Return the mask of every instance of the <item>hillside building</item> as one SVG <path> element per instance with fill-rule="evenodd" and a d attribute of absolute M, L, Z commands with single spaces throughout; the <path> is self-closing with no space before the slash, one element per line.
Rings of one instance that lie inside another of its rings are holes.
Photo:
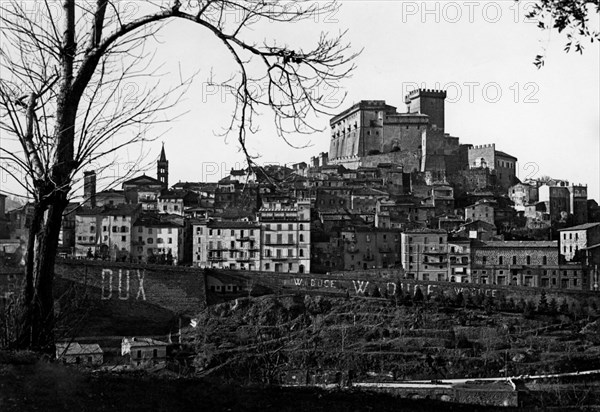
<path fill-rule="evenodd" d="M 253 270 L 260 270 L 261 258 L 261 227 L 258 223 L 243 221 L 204 221 L 198 220 L 191 223 L 191 227 L 193 239 L 193 265 L 198 267 L 228 269 Z"/>
<path fill-rule="evenodd" d="M 274 202 L 264 204 L 257 214 L 261 229 L 261 270 L 277 272 L 310 273 L 310 201 L 297 201 L 296 203 L 286 204 Z"/>
<path fill-rule="evenodd" d="M 419 230 L 408 230 L 401 234 L 401 264 L 405 271 L 405 275 L 407 279 L 438 281 L 448 281 L 449 264 L 448 255 L 448 251 L 447 232 L 442 230 L 428 229 L 421 229 Z"/>
<path fill-rule="evenodd" d="M 583 257 L 583 249 L 585 249 L 600 243 L 600 223 L 588 223 L 559 230 L 560 253 L 567 262 L 577 260 L 581 261 Z"/>

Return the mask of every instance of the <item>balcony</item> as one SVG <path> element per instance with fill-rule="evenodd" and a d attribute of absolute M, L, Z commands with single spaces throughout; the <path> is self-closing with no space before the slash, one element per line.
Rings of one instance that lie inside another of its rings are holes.
<path fill-rule="evenodd" d="M 283 261 L 292 259 L 296 259 L 292 256 L 274 256 L 272 257 L 268 257 L 265 259 L 270 259 L 274 261 Z"/>
<path fill-rule="evenodd" d="M 423 254 L 447 254 L 447 248 L 443 247 L 435 246 L 431 246 L 429 247 L 424 247 L 424 249 L 420 252 Z"/>
<path fill-rule="evenodd" d="M 437 260 L 433 261 L 429 259 L 424 258 L 422 262 L 422 263 L 430 265 L 447 265 L 448 263 L 448 259 L 442 259 L 441 261 Z"/>
<path fill-rule="evenodd" d="M 279 243 L 271 241 L 267 242 L 264 242 L 264 245 L 267 246 L 294 246 L 298 244 L 295 242 L 283 242 Z"/>
<path fill-rule="evenodd" d="M 208 259 L 208 261 L 222 261 L 227 260 L 223 257 L 209 256 Z"/>

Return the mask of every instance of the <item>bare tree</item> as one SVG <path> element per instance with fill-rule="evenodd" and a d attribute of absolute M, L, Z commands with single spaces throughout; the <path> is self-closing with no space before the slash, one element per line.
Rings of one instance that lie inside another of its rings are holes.
<path fill-rule="evenodd" d="M 148 126 L 171 119 L 173 108 L 190 81 L 182 80 L 167 90 L 160 90 L 157 82 L 136 94 L 136 100 L 128 99 L 122 87 L 129 81 L 160 75 L 150 64 L 152 55 L 144 48 L 168 21 L 178 20 L 195 27 L 201 33 L 216 37 L 230 54 L 237 74 L 224 84 L 233 94 L 236 103 L 232 120 L 225 131 L 235 133 L 248 160 L 253 161 L 245 146 L 247 133 L 254 131 L 253 119 L 261 107 L 270 108 L 283 138 L 290 132 L 308 133 L 315 130 L 310 123 L 314 115 L 328 112 L 337 106 L 328 104 L 322 93 L 326 86 L 333 87 L 353 70 L 352 60 L 355 56 L 343 41 L 343 33 L 331 38 L 323 34 L 311 50 L 294 49 L 286 45 L 278 46 L 275 41 L 258 44 L 248 39 L 250 27 L 264 21 L 286 24 L 313 19 L 336 10 L 336 2 L 216 0 L 153 2 L 137 2 L 143 9 L 138 16 L 127 16 L 119 2 L 106 0 L 88 1 L 63 0 L 60 4 L 46 0 L 38 2 L 34 14 L 24 6 L 27 2 L 3 2 L 0 8 L 2 76 L 0 83 L 0 126 L 3 136 L 0 160 L 11 160 L 25 171 L 26 177 L 14 176 L 34 198 L 35 209 L 28 242 L 24 297 L 23 331 L 16 346 L 40 349 L 51 347 L 53 342 L 53 272 L 62 217 L 77 174 L 92 162 L 115 153 L 125 146 L 145 140 Z"/>
<path fill-rule="evenodd" d="M 574 50 L 582 55 L 584 48 L 582 41 L 589 40 L 592 44 L 595 40 L 600 42 L 600 31 L 598 31 L 597 23 L 598 15 L 600 12 L 600 0 L 536 0 L 532 5 L 525 17 L 536 21 L 539 28 L 543 30 L 554 30 L 566 36 L 566 42 L 564 47 L 565 53 Z M 545 51 L 535 57 L 534 63 L 538 69 L 544 65 L 545 59 Z"/>

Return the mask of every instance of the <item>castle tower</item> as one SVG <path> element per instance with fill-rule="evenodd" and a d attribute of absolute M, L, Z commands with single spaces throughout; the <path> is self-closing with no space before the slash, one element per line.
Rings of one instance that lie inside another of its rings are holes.
<path fill-rule="evenodd" d="M 95 171 L 85 171 L 84 174 L 84 197 L 83 206 L 94 208 L 96 207 L 96 175 Z"/>
<path fill-rule="evenodd" d="M 164 147 L 164 142 L 163 144 L 159 160 L 157 162 L 157 178 L 163 185 L 164 189 L 168 189 L 168 161 L 166 158 Z"/>
<path fill-rule="evenodd" d="M 445 126 L 445 115 L 444 102 L 447 94 L 446 91 L 427 89 L 415 89 L 405 96 L 405 102 L 407 105 L 408 113 L 420 113 L 429 116 L 429 129 L 435 129 L 443 131 Z"/>

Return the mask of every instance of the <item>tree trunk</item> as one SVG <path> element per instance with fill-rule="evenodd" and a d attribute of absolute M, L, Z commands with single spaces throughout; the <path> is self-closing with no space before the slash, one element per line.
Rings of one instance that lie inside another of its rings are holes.
<path fill-rule="evenodd" d="M 17 347 L 47 351 L 53 351 L 54 338 L 53 334 L 54 320 L 54 302 L 53 291 L 54 267 L 58 244 L 63 212 L 68 203 L 66 192 L 56 190 L 50 199 L 52 203 L 41 202 L 36 206 L 29 238 L 26 272 L 26 284 L 23 305 L 23 321 L 17 343 Z"/>

